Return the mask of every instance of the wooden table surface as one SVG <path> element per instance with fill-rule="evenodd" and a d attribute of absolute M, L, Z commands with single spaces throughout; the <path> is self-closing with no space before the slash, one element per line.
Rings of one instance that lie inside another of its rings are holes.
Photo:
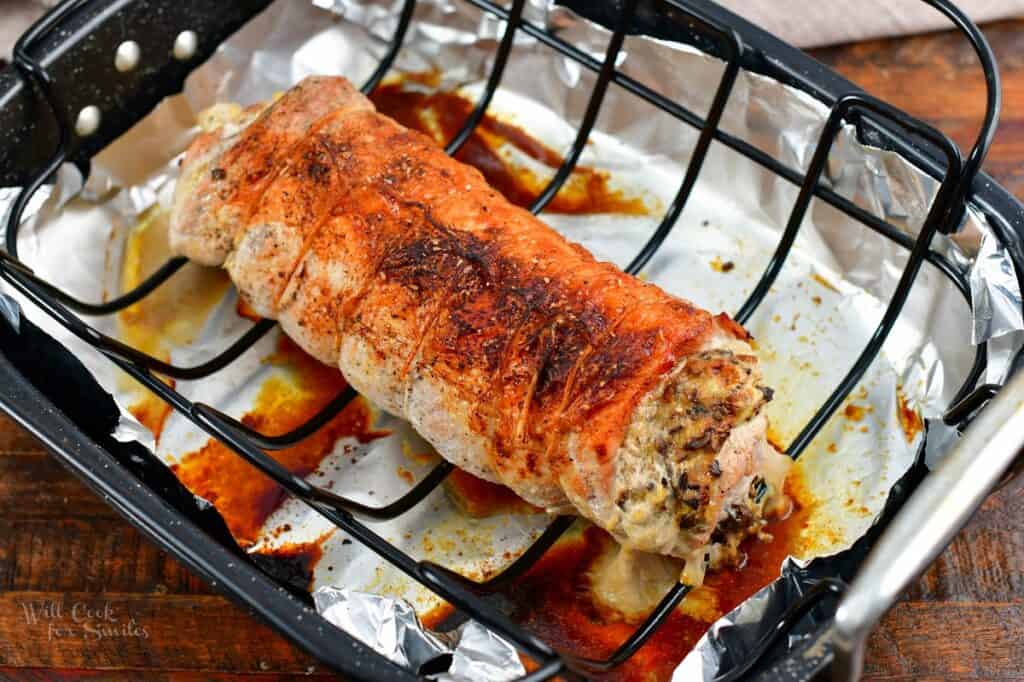
<path fill-rule="evenodd" d="M 33 680 L 74 678 L 93 680 L 222 680 L 333 679 L 316 662 L 223 598 L 150 543 L 46 454 L 33 439 L 0 415 L 0 679 Z M 867 657 L 867 676 L 872 679 L 1024 679 L 1024 508 L 1020 503 L 1024 482 L 1016 481 L 992 497 L 923 578 L 887 616 L 872 638 Z M 967 150 L 983 114 L 984 84 L 972 54 L 960 38 L 948 33 L 910 39 L 874 42 L 819 51 L 816 55 L 874 94 L 943 129 Z M 986 31 L 1000 59 L 1004 81 L 1003 123 L 985 168 L 1018 197 L 1024 197 L 1024 20 L 989 26 Z"/>

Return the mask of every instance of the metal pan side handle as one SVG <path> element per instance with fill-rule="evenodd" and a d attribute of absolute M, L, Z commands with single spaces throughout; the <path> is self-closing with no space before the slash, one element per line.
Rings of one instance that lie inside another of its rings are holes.
<path fill-rule="evenodd" d="M 945 548 L 1017 461 L 1024 446 L 1024 375 L 1022 371 L 996 396 L 971 425 L 946 459 L 927 477 L 877 543 L 840 604 L 835 619 L 833 642 L 835 653 L 832 676 L 833 682 L 845 682 L 858 679 L 862 671 L 865 645 L 868 635 L 884 614 L 907 588 Z"/>
<path fill-rule="evenodd" d="M 64 0 L 22 35 L 15 48 L 13 65 L 0 71 L 0 131 L 0 186 L 20 186 L 61 147 L 67 160 L 83 163 L 152 110 L 164 97 L 180 92 L 186 76 L 211 55 L 220 43 L 268 5 L 271 0 L 234 0 L 225 3 L 206 0 L 177 0 L 171 3 L 154 0 Z"/>

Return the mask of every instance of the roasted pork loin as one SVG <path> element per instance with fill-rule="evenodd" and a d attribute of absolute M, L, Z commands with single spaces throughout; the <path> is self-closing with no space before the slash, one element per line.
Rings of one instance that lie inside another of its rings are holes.
<path fill-rule="evenodd" d="M 507 486 L 529 502 L 553 511 L 578 513 L 609 532 L 628 548 L 685 558 L 689 575 L 697 581 L 706 565 L 732 560 L 739 540 L 760 529 L 764 503 L 780 496 L 786 461 L 768 445 L 762 407 L 770 398 L 746 332 L 724 314 L 716 316 L 604 263 L 489 187 L 477 170 L 451 159 L 433 141 L 377 113 L 372 104 L 341 77 L 308 78 L 263 109 L 220 105 L 202 117 L 204 131 L 185 154 L 174 200 L 170 240 L 175 251 L 203 264 L 226 267 L 242 298 L 261 315 L 275 319 L 301 347 L 325 363 L 339 367 L 351 385 L 379 407 L 404 418 L 448 460 L 482 478 Z"/>

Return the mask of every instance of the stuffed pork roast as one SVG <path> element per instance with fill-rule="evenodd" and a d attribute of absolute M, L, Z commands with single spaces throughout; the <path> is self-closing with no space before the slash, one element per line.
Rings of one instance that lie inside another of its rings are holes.
<path fill-rule="evenodd" d="M 447 156 L 432 140 L 382 115 L 343 78 L 308 78 L 263 109 L 220 104 L 200 119 L 204 130 L 185 154 L 174 200 L 170 240 L 175 251 L 203 264 L 226 267 L 245 302 L 263 316 L 278 320 L 287 334 L 314 357 L 341 370 L 352 386 L 381 408 L 406 419 L 445 458 L 481 478 L 507 486 L 529 503 L 554 511 L 578 513 L 609 532 L 627 548 L 685 558 L 686 572 L 698 580 L 705 567 L 734 559 L 739 541 L 760 529 L 766 503 L 779 498 L 787 460 L 768 446 L 762 407 L 770 397 L 745 331 L 724 314 L 715 316 L 600 261 L 491 189 L 478 171 Z"/>

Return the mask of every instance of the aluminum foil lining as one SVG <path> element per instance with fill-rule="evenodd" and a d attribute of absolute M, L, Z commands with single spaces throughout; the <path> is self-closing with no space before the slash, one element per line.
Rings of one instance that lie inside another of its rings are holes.
<path fill-rule="evenodd" d="M 1021 294 L 1012 263 L 1006 251 L 1006 247 L 990 234 L 985 234 L 970 272 L 971 295 L 974 307 L 974 320 L 972 342 L 976 345 L 990 339 L 1010 334 L 1024 328 L 1024 319 L 1021 304 Z"/>
<path fill-rule="evenodd" d="M 819 572 L 792 559 L 787 559 L 783 564 L 780 578 L 760 591 L 717 622 L 703 635 L 694 649 L 674 671 L 671 682 L 712 681 L 723 672 L 742 665 L 749 654 L 756 650 L 766 633 L 765 623 L 778 623 L 790 605 L 802 597 Z M 790 632 L 787 648 L 793 648 L 806 639 L 814 628 L 804 622 Z"/>
<path fill-rule="evenodd" d="M 313 595 L 317 610 L 323 617 L 395 663 L 440 682 L 479 682 L 483 680 L 501 682 L 515 679 L 525 674 L 526 670 L 513 646 L 473 621 L 468 621 L 448 633 L 434 633 L 422 626 L 413 608 L 404 600 L 351 590 L 321 586 Z"/>
<path fill-rule="evenodd" d="M 676 679 L 709 679 L 759 638 L 768 611 L 784 607 L 801 590 L 807 575 L 793 567 L 846 550 L 875 522 L 891 487 L 912 464 L 924 439 L 905 434 L 895 416 L 902 400 L 928 418 L 938 417 L 972 364 L 974 343 L 990 340 L 987 381 L 999 380 L 1024 340 L 1021 296 L 1012 262 L 979 212 L 970 210 L 962 230 L 933 244 L 969 277 L 974 313 L 940 273 L 925 265 L 893 335 L 856 392 L 856 399 L 875 410 L 870 429 L 851 429 L 837 418 L 829 422 L 799 463 L 807 484 L 824 495 L 809 533 L 832 538 L 786 566 L 783 577 L 721 620 L 684 661 Z M 189 79 L 183 95 L 169 100 L 95 159 L 87 182 L 70 166 L 61 169 L 56 184 L 33 197 L 18 241 L 23 259 L 43 277 L 79 297 L 95 301 L 118 290 L 119 247 L 140 214 L 167 205 L 177 172 L 176 160 L 194 134 L 194 113 L 218 101 L 256 102 L 313 73 L 340 73 L 357 82 L 372 71 L 391 39 L 401 2 L 320 0 L 308 3 L 281 0 L 244 27 Z M 782 442 L 792 438 L 853 362 L 880 317 L 906 262 L 907 252 L 816 200 L 773 292 L 748 325 L 761 346 L 767 379 L 778 391 L 769 416 Z M 799 189 L 714 142 L 690 202 L 670 237 L 643 274 L 664 288 L 713 310 L 735 311 L 764 267 Z M 475 624 L 462 627 L 455 638 L 425 631 L 415 617 L 437 601 L 338 531 L 323 546 L 325 560 L 340 569 L 313 575 L 317 607 L 326 617 L 390 658 L 421 666 L 447 662 L 449 679 L 498 680 L 517 660 L 506 644 Z M 612 86 L 581 163 L 607 172 L 617 188 L 643 195 L 656 210 L 644 217 L 544 215 L 546 222 L 603 258 L 624 266 L 654 228 L 675 192 L 698 132 Z M 519 36 L 492 110 L 558 150 L 568 146 L 587 103 L 594 75 L 523 34 Z M 477 96 L 504 24 L 458 1 L 422 0 L 395 67 L 402 72 L 437 71 L 442 87 Z M 794 168 L 806 169 L 828 111 L 815 99 L 760 75 L 741 72 L 723 117 L 722 128 Z M 922 223 L 938 184 L 897 155 L 862 144 L 846 126 L 833 146 L 826 177 L 836 191 L 914 236 Z M 699 114 L 707 111 L 723 67 L 719 61 L 686 45 L 631 35 L 619 59 L 621 71 Z M 395 437 L 366 446 L 346 442 L 328 460 L 353 459 L 343 478 L 318 470 L 312 481 L 375 505 L 408 489 L 394 475 L 396 462 L 423 476 L 432 462 L 412 467 L 400 452 L 413 436 L 391 419 Z M 177 390 L 240 417 L 267 371 L 260 362 L 277 340 L 273 333 L 234 365 L 207 381 L 179 382 Z M 485 576 L 498 568 L 489 559 L 525 548 L 548 521 L 543 514 L 470 524 L 482 541 L 468 556 L 428 556 L 469 575 Z M 401 519 L 371 527 L 418 559 L 424 531 L 461 523 L 438 491 Z M 531 0 L 525 15 L 601 60 L 608 31 L 546 0 Z M 246 328 L 229 293 L 194 343 L 171 349 L 171 361 L 189 365 L 209 357 Z M 294 499 L 268 519 L 260 548 L 321 537 L 331 526 Z M 158 443 L 126 410 L 117 437 L 145 443 L 167 462 L 204 442 L 187 420 L 170 418 Z M 124 408 L 128 403 L 110 363 L 27 304 L 23 312 L 71 348 Z M 939 459 L 957 434 L 929 421 L 928 457 Z M 708 268 L 715 259 L 736 265 L 727 277 Z M 105 333 L 118 333 L 109 317 L 89 320 Z M 0 188 L 0 206 L 9 209 L 15 190 Z M 842 504 L 853 495 L 861 512 L 853 513 Z M 1 297 L 7 315 L 16 307 Z M 370 485 L 381 495 L 364 497 Z"/>

